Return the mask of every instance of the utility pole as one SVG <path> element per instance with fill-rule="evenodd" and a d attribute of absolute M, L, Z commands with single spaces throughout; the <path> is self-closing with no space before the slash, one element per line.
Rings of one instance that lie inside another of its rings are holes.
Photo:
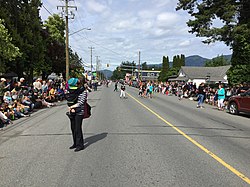
<path fill-rule="evenodd" d="M 140 58 L 141 52 L 139 50 L 139 55 L 138 68 L 138 78 L 139 82 L 141 80 L 140 77 L 141 79 L 140 70 Z"/>
<path fill-rule="evenodd" d="M 98 78 L 99 63 L 99 59 L 97 59 L 101 56 L 96 56 L 96 74 Z"/>
<path fill-rule="evenodd" d="M 92 73 L 92 52 L 94 48 L 95 47 L 89 47 L 89 48 L 91 51 L 91 60 L 90 58 L 91 62 L 91 75 Z"/>
<path fill-rule="evenodd" d="M 65 2 L 65 6 L 57 6 L 57 10 L 58 8 L 62 8 L 62 11 L 65 12 L 65 22 L 66 26 L 65 31 L 66 31 L 65 35 L 66 33 L 66 50 L 65 48 L 66 54 L 66 82 L 69 78 L 69 32 L 68 25 L 69 13 L 68 9 L 71 8 L 75 9 L 76 11 L 77 9 L 77 7 L 75 6 L 69 6 L 68 3 L 69 1 L 73 1 L 71 0 L 64 0 Z M 71 10 L 70 13 L 71 16 L 70 19 L 74 19 L 74 15 Z"/>

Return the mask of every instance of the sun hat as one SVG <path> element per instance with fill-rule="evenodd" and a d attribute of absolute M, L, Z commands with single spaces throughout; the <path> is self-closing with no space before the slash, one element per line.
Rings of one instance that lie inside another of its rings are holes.
<path fill-rule="evenodd" d="M 77 89 L 77 86 L 78 78 L 70 78 L 68 81 L 69 89 Z"/>
<path fill-rule="evenodd" d="M 6 81 L 6 79 L 5 78 L 1 78 L 1 81 Z"/>

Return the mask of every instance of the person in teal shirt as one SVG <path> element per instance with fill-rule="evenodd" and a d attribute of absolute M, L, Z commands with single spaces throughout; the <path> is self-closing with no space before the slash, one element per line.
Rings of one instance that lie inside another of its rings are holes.
<path fill-rule="evenodd" d="M 152 98 L 153 89 L 153 85 L 154 84 L 150 83 L 149 88 L 149 98 Z"/>
<path fill-rule="evenodd" d="M 222 84 L 219 85 L 218 96 L 218 110 L 224 110 L 224 106 L 225 94 L 225 89 L 224 89 Z"/>

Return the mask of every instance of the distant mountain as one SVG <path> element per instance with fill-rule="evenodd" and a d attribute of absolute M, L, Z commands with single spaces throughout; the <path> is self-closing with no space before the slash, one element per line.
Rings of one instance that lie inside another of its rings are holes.
<path fill-rule="evenodd" d="M 209 60 L 211 59 L 204 58 L 198 55 L 191 55 L 193 56 L 189 56 L 185 58 L 185 66 L 190 66 L 203 67 L 205 66 L 205 62 L 208 60 Z"/>
<path fill-rule="evenodd" d="M 113 74 L 113 71 L 108 70 L 104 69 L 106 70 L 101 70 L 101 71 L 108 80 Z"/>
<path fill-rule="evenodd" d="M 205 66 L 205 62 L 208 60 L 212 60 L 211 59 L 200 57 L 202 56 L 196 55 L 191 55 L 193 56 L 189 56 L 185 58 L 185 66 L 190 66 L 203 67 Z M 163 65 L 161 64 L 148 64 L 149 67 L 156 66 L 154 67 L 159 67 L 159 68 Z M 223 55 L 226 60 L 231 61 L 231 59 L 232 55 Z M 170 67 L 172 67 L 173 62 L 169 62 Z M 216 58 L 215 56 L 214 58 Z"/>

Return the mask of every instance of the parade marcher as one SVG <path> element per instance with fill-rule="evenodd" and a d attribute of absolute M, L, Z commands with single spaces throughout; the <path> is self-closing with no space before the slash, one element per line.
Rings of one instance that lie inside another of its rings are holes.
<path fill-rule="evenodd" d="M 82 130 L 82 125 L 84 110 L 84 105 L 87 100 L 87 94 L 86 90 L 83 85 L 82 87 L 78 78 L 70 78 L 68 81 L 69 89 L 69 93 L 67 93 L 65 97 L 69 108 L 69 112 L 67 112 L 67 116 L 68 116 L 70 120 L 72 133 L 73 139 L 73 145 L 69 148 L 72 149 L 76 149 L 73 151 L 77 152 L 80 151 L 84 149 L 84 142 Z"/>
<path fill-rule="evenodd" d="M 124 83 L 122 83 L 121 88 L 120 98 L 123 98 L 121 97 L 125 98 L 126 97 L 125 92 L 125 87 Z"/>

